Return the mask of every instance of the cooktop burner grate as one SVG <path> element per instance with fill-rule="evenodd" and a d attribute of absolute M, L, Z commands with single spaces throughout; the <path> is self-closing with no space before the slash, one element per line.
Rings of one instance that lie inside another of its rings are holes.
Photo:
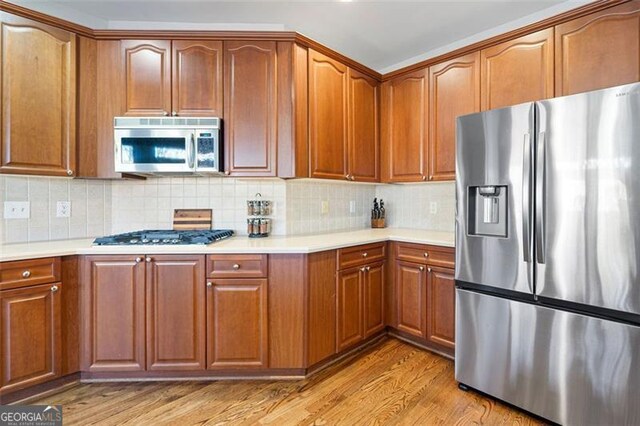
<path fill-rule="evenodd" d="M 231 230 L 145 230 L 120 234 L 96 238 L 93 245 L 198 245 L 196 244 L 204 245 L 219 241 L 230 237 L 235 233 Z"/>

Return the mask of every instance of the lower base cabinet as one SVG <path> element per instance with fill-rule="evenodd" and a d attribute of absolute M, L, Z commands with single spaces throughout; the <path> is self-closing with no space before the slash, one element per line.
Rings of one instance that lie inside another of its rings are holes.
<path fill-rule="evenodd" d="M 447 348 L 454 349 L 455 345 L 455 291 L 454 270 L 448 268 L 436 267 L 429 267 L 427 277 L 427 299 L 428 303 L 427 310 L 427 340 L 433 343 L 438 344 Z"/>
<path fill-rule="evenodd" d="M 63 286 L 59 283 L 40 285 L 0 291 L 0 358 L 2 362 L 0 366 L 0 395 L 43 383 L 59 377 L 61 365 L 61 313 L 60 293 Z"/>
<path fill-rule="evenodd" d="M 212 279 L 207 282 L 207 329 L 208 355 L 207 364 L 209 369 L 231 369 L 268 368 L 268 329 L 267 306 L 267 279 L 238 279 Z"/>

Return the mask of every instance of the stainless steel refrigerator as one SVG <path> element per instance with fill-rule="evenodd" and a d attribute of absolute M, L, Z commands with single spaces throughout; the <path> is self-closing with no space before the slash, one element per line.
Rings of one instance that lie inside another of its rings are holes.
<path fill-rule="evenodd" d="M 640 83 L 458 117 L 457 125 L 456 184 L 456 380 L 462 385 L 474 388 L 560 424 L 640 424 Z"/>

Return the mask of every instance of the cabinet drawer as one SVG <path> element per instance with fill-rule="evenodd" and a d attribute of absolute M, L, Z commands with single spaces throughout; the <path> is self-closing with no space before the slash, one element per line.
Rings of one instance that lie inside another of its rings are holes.
<path fill-rule="evenodd" d="M 416 263 L 427 264 L 446 267 L 454 267 L 455 256 L 452 249 L 440 248 L 418 244 L 402 243 L 398 243 L 396 247 L 396 255 L 397 259 Z"/>
<path fill-rule="evenodd" d="M 385 251 L 386 243 L 376 243 L 374 244 L 370 244 L 351 247 L 340 249 L 338 251 L 338 268 L 341 270 L 385 259 Z"/>
<path fill-rule="evenodd" d="M 267 277 L 267 255 L 209 255 L 207 258 L 207 277 L 212 278 L 258 278 Z"/>
<path fill-rule="evenodd" d="M 60 258 L 46 258 L 20 261 L 6 262 L 0 263 L 0 290 L 29 286 L 39 284 L 45 284 L 60 281 Z"/>

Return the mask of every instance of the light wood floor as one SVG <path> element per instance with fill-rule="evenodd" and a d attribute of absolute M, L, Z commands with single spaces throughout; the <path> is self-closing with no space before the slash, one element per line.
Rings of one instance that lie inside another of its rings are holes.
<path fill-rule="evenodd" d="M 306 425 L 339 425 L 374 424 L 378 425 L 485 424 L 489 425 L 540 424 L 539 421 L 494 400 L 473 392 L 464 392 L 458 389 L 451 361 L 391 338 L 352 359 L 347 359 L 305 380 L 284 382 L 268 381 L 172 382 L 83 384 L 32 403 L 45 404 L 62 404 L 64 424 L 136 425 L 157 424 L 190 425 L 239 424 Z"/>

